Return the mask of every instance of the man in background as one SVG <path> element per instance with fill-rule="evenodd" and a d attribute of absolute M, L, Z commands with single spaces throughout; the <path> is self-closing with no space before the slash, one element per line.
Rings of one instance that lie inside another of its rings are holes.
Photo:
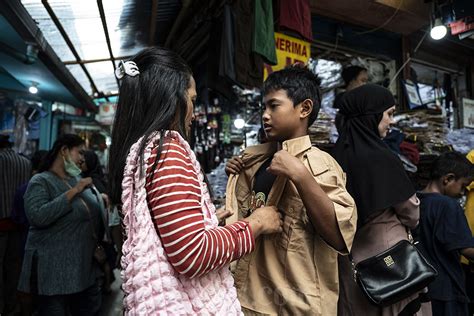
<path fill-rule="evenodd" d="M 20 264 L 21 257 L 20 250 L 21 239 L 19 230 L 17 226 L 11 218 L 14 196 L 17 188 L 28 180 L 31 174 L 31 166 L 30 161 L 26 158 L 21 156 L 14 151 L 8 135 L 0 135 L 0 314 L 4 315 L 8 315 L 14 312 L 17 307 L 17 299 L 16 290 L 19 274 L 21 269 Z"/>

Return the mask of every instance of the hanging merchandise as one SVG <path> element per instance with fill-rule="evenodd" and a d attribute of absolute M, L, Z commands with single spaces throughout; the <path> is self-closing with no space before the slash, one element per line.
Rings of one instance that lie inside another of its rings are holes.
<path fill-rule="evenodd" d="M 280 27 L 288 29 L 294 31 L 298 33 L 305 39 L 309 41 L 313 41 L 312 30 L 312 26 L 310 4 L 310 0 L 279 0 L 279 19 L 278 23 Z"/>
<path fill-rule="evenodd" d="M 233 7 L 235 14 L 235 66 L 237 82 L 245 86 L 254 87 L 260 87 L 263 82 L 263 59 L 261 55 L 257 54 L 252 51 L 252 36 L 254 28 L 254 18 L 255 14 L 254 5 L 255 1 L 249 0 L 234 1 Z"/>
<path fill-rule="evenodd" d="M 29 107 L 25 102 L 21 100 L 17 100 L 15 103 L 16 115 L 15 120 L 15 124 L 13 132 L 14 138 L 14 149 L 17 153 L 21 153 L 26 154 L 27 149 L 28 133 L 28 123 L 25 117 L 25 115 Z"/>
<path fill-rule="evenodd" d="M 232 82 L 236 82 L 236 74 L 234 58 L 235 54 L 235 15 L 230 5 L 226 4 L 223 11 L 222 33 L 220 39 L 219 65 L 219 69 L 218 73 L 220 77 L 226 78 Z"/>
<path fill-rule="evenodd" d="M 196 105 L 194 112 L 195 118 L 195 125 L 193 137 L 194 148 L 197 158 L 201 165 L 205 173 L 209 173 L 213 169 L 221 162 L 221 150 L 219 144 L 220 127 L 219 122 L 221 113 L 221 109 L 219 105 L 219 100 L 216 98 L 211 106 L 204 104 Z"/>
<path fill-rule="evenodd" d="M 272 0 L 261 0 L 259 1 L 255 1 L 255 12 L 254 31 L 252 45 L 252 50 L 256 53 L 260 54 L 264 59 L 265 63 L 272 65 L 277 65 L 277 58 L 275 48 L 273 13 Z"/>

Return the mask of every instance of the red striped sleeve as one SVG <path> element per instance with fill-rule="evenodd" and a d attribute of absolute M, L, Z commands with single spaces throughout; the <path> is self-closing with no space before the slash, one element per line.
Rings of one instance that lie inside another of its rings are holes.
<path fill-rule="evenodd" d="M 201 201 L 201 189 L 198 177 L 186 152 L 176 139 L 168 138 L 164 142 L 162 153 L 154 171 L 152 166 L 156 159 L 157 148 L 155 148 L 147 162 L 147 182 L 146 186 L 147 198 L 154 224 L 169 260 L 176 271 L 189 277 L 196 277 L 216 269 L 253 251 L 254 247 L 254 241 L 249 224 L 243 220 L 233 224 L 208 230 L 205 229 Z"/>

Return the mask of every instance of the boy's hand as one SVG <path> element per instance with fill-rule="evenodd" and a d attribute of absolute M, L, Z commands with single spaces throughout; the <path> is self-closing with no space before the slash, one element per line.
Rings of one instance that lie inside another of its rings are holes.
<path fill-rule="evenodd" d="M 229 210 L 226 210 L 224 206 L 216 210 L 216 215 L 218 219 L 219 223 L 226 219 L 234 214 L 233 211 Z"/>
<path fill-rule="evenodd" d="M 242 160 L 239 156 L 235 156 L 228 160 L 227 165 L 226 163 L 225 171 L 228 176 L 231 174 L 239 174 L 241 171 L 245 166 L 245 165 Z"/>
<path fill-rule="evenodd" d="M 266 170 L 271 173 L 278 176 L 280 175 L 285 176 L 293 180 L 295 178 L 303 172 L 307 170 L 299 159 L 293 156 L 284 150 L 279 150 L 274 156 L 270 165 Z"/>

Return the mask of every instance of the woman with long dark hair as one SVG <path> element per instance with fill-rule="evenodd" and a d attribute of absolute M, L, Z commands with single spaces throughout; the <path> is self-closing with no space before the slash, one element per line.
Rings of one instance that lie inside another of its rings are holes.
<path fill-rule="evenodd" d="M 121 79 L 120 93 L 113 130 L 109 164 L 109 171 L 112 203 L 117 204 L 121 203 L 125 236 L 123 247 L 122 267 L 125 313 L 145 315 L 171 314 L 190 315 L 200 314 L 233 315 L 242 313 L 228 266 L 230 262 L 250 253 L 254 247 L 254 239 L 260 234 L 280 232 L 282 223 L 275 208 L 267 207 L 257 210 L 245 221 L 240 221 L 224 227 L 219 227 L 215 208 L 211 201 L 199 164 L 187 141 L 193 117 L 193 104 L 196 98 L 195 83 L 190 69 L 181 58 L 171 51 L 159 48 L 147 48 L 128 61 L 120 64 L 116 72 L 117 78 Z"/>
<path fill-rule="evenodd" d="M 67 134 L 59 137 L 45 158 L 37 173 L 30 181 L 24 197 L 26 215 L 30 224 L 25 250 L 23 266 L 18 288 L 22 292 L 39 294 L 39 315 L 65 315 L 69 312 L 73 315 L 97 315 L 101 304 L 101 294 L 97 280 L 100 273 L 99 266 L 94 258 L 101 222 L 100 214 L 101 208 L 100 194 L 96 193 L 91 189 L 92 178 L 79 178 L 81 171 L 79 165 L 83 162 L 84 142 L 78 135 Z"/>
<path fill-rule="evenodd" d="M 342 98 L 339 111 L 341 115 L 340 134 L 332 154 L 347 174 L 347 189 L 354 199 L 358 210 L 358 227 L 351 252 L 355 263 L 378 254 L 394 245 L 402 239 L 408 240 L 407 229 L 414 229 L 419 219 L 419 203 L 415 190 L 398 157 L 394 155 L 383 141 L 394 121 L 395 101 L 389 90 L 375 84 L 367 84 L 347 92 Z M 417 295 L 387 307 L 378 307 L 371 304 L 353 280 L 350 263 L 347 257 L 340 257 L 340 296 L 338 310 L 338 315 L 413 315 L 420 309 L 420 302 Z"/>

